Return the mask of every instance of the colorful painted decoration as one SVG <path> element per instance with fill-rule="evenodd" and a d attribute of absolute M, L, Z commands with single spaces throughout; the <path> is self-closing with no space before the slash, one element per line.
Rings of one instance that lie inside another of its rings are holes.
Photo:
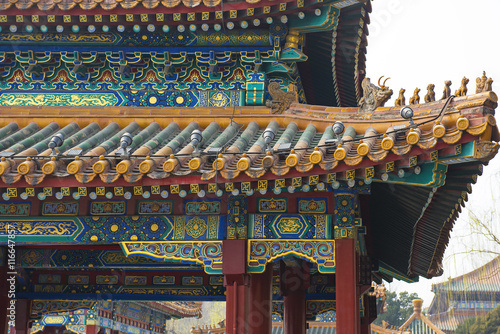
<path fill-rule="evenodd" d="M 153 285 L 174 285 L 175 283 L 175 276 L 153 276 Z"/>
<path fill-rule="evenodd" d="M 311 199 L 298 199 L 297 202 L 297 209 L 299 213 L 311 214 L 315 214 L 326 213 L 327 211 L 327 199 L 325 198 L 317 199 L 319 198 L 313 198 Z"/>
<path fill-rule="evenodd" d="M 226 218 L 225 216 L 220 216 L 211 215 L 207 216 L 174 216 L 174 227 L 173 240 L 190 240 L 194 239 L 207 240 L 213 240 L 222 239 Z"/>
<path fill-rule="evenodd" d="M 288 203 L 286 198 L 259 198 L 257 201 L 257 208 L 258 212 L 263 213 L 269 213 L 273 212 L 278 213 L 283 213 L 287 212 Z"/>
<path fill-rule="evenodd" d="M 184 276 L 186 277 L 182 277 L 182 285 L 192 286 L 194 285 L 196 286 L 202 286 L 204 281 L 202 276 Z"/>
<path fill-rule="evenodd" d="M 173 214 L 173 200 L 141 200 L 137 202 L 137 214 L 153 215 L 154 214 Z"/>
<path fill-rule="evenodd" d="M 0 216 L 29 216 L 31 211 L 31 202 L 6 201 L 4 202 L 0 202 Z"/>
<path fill-rule="evenodd" d="M 129 275 L 125 276 L 125 280 L 124 281 L 125 285 L 147 285 L 147 276 L 127 276 Z"/>
<path fill-rule="evenodd" d="M 211 274 L 222 274 L 222 241 L 199 241 L 193 242 L 185 241 L 177 242 L 173 241 L 171 242 L 122 242 L 121 245 L 126 256 L 133 256 L 137 255 L 144 256 L 157 260 L 164 261 L 170 260 L 203 265 L 206 273 Z"/>
<path fill-rule="evenodd" d="M 55 215 L 74 216 L 78 215 L 79 209 L 79 201 L 44 201 L 42 204 L 42 215 Z"/>
<path fill-rule="evenodd" d="M 354 211 L 356 196 L 353 194 L 340 194 L 335 196 L 335 227 L 353 227 L 354 225 L 355 212 Z"/>
<path fill-rule="evenodd" d="M 256 239 L 277 239 L 281 238 L 286 239 L 327 239 L 331 238 L 331 215 L 311 215 L 289 214 L 276 215 L 270 214 L 249 214 L 249 238 Z"/>
<path fill-rule="evenodd" d="M 321 273 L 335 273 L 335 240 L 312 241 L 300 240 L 251 240 L 250 242 L 247 267 L 248 273 L 260 273 L 264 272 L 267 262 L 283 258 L 290 255 L 318 264 L 318 271 Z"/>
<path fill-rule="evenodd" d="M 221 212 L 220 206 L 221 200 L 185 200 L 185 214 L 190 215 L 197 215 L 216 214 L 220 214 Z"/>
<path fill-rule="evenodd" d="M 126 212 L 127 201 L 92 201 L 90 204 L 90 215 L 124 215 Z"/>

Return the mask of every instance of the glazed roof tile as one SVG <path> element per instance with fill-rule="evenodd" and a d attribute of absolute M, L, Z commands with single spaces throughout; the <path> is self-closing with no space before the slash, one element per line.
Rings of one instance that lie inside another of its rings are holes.
<path fill-rule="evenodd" d="M 451 229 L 483 165 L 497 153 L 499 136 L 493 113 L 497 99 L 493 92 L 454 98 L 442 115 L 445 102 L 439 101 L 413 106 L 416 128 L 408 128 L 408 122 L 399 117 L 399 108 L 380 108 L 372 113 L 360 113 L 357 108 L 339 108 L 294 104 L 283 114 L 271 114 L 266 107 L 211 108 L 115 108 L 91 110 L 80 108 L 48 108 L 12 107 L 4 110 L 0 130 L 0 175 L 5 187 L 20 186 L 42 186 L 56 179 L 67 187 L 84 185 L 93 186 L 111 185 L 118 186 L 226 182 L 246 182 L 264 179 L 271 180 L 316 175 L 325 183 L 334 172 L 339 180 L 348 178 L 348 173 L 353 171 L 358 179 L 372 178 L 376 181 L 371 186 L 370 213 L 376 251 L 382 267 L 392 275 L 433 277 L 441 274 L 441 262 Z M 57 133 L 63 133 L 65 140 L 56 155 L 48 147 L 49 140 Z M 336 121 L 344 121 L 345 131 L 338 139 L 330 127 Z M 120 138 L 128 131 L 133 139 L 126 152 L 120 149 Z M 198 146 L 190 140 L 194 129 L 201 130 L 202 138 Z M 262 135 L 267 127 L 276 135 L 267 146 Z M 392 210 L 393 215 L 387 216 L 384 210 Z"/>
<path fill-rule="evenodd" d="M 28 111 L 21 107 L 7 110 L 0 129 L 0 174 L 5 184 L 14 184 L 23 179 L 30 185 L 37 185 L 49 178 L 75 178 L 78 182 L 86 184 L 98 178 L 108 185 L 122 179 L 133 184 L 144 178 L 167 179 L 190 175 L 199 177 L 201 182 L 213 180 L 217 171 L 224 180 L 256 179 L 295 176 L 312 172 L 322 174 L 378 165 L 391 161 L 403 164 L 409 156 L 418 156 L 419 164 L 430 161 L 429 152 L 439 150 L 445 154 L 447 146 L 474 141 L 488 142 L 481 140 L 490 134 L 493 141 L 499 140 L 494 116 L 461 109 L 464 99 L 456 98 L 439 124 L 428 122 L 435 119 L 443 105 L 442 101 L 415 107 L 415 122 L 425 122 L 417 129 L 405 129 L 396 135 L 394 125 L 408 124 L 398 116 L 396 108 L 385 108 L 370 114 L 358 114 L 356 108 L 334 108 L 295 104 L 283 115 L 272 115 L 264 108 L 247 108 L 214 110 L 199 108 L 181 110 L 145 110 L 132 114 L 130 109 L 120 108 L 82 113 L 80 108 L 55 110 L 50 114 Z M 328 143 L 335 138 L 330 125 L 337 120 L 343 121 L 347 129 L 341 137 L 343 143 L 337 147 Z M 62 133 L 65 139 L 56 156 L 47 145 L 56 133 Z M 120 151 L 120 138 L 127 131 L 134 138 L 129 147 L 129 156 Z M 201 129 L 203 139 L 196 149 L 189 138 L 194 129 Z M 267 148 L 262 136 L 264 128 L 271 128 L 275 136 Z M 492 143 L 483 152 L 477 151 L 476 160 L 488 158 L 485 154 L 493 154 L 497 145 Z M 289 144 L 288 151 L 280 149 Z M 489 96 L 478 94 L 477 99 Z M 78 123 L 71 121 L 78 118 Z"/>
<path fill-rule="evenodd" d="M 432 285 L 432 291 L 435 293 L 447 293 L 452 292 L 454 293 L 459 292 L 465 294 L 470 294 L 474 292 L 491 292 L 496 293 L 500 291 L 500 255 L 486 264 L 466 274 L 456 277 L 444 282 Z"/>

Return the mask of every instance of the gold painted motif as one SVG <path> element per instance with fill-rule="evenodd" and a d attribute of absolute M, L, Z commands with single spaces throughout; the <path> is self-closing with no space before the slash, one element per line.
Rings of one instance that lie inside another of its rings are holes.
<path fill-rule="evenodd" d="M 200 191 L 199 186 L 198 184 L 191 184 L 190 187 L 190 192 L 193 193 L 198 193 Z"/>
<path fill-rule="evenodd" d="M 302 178 L 300 177 L 296 177 L 292 178 L 292 186 L 295 187 L 301 187 L 302 185 Z"/>
<path fill-rule="evenodd" d="M 261 190 L 266 190 L 268 187 L 268 181 L 266 180 L 259 180 L 258 183 L 258 189 Z"/>
<path fill-rule="evenodd" d="M 280 3 L 280 5 L 279 10 L 281 11 L 285 11 L 287 7 L 287 3 L 285 2 L 284 2 Z"/>
<path fill-rule="evenodd" d="M 28 196 L 31 197 L 35 196 L 35 189 L 33 188 L 26 188 L 25 191 Z"/>
<path fill-rule="evenodd" d="M 226 191 L 229 192 L 230 192 L 234 190 L 234 183 L 226 183 L 225 186 Z"/>
<path fill-rule="evenodd" d="M 207 229 L 207 225 L 204 219 L 203 219 L 199 217 L 195 217 L 187 221 L 185 228 L 187 234 L 197 240 L 200 236 L 204 235 Z"/>
<path fill-rule="evenodd" d="M 275 180 L 275 188 L 281 188 L 285 187 L 285 179 L 279 179 Z"/>
<path fill-rule="evenodd" d="M 412 156 L 411 158 L 410 156 L 409 163 L 409 167 L 413 167 L 417 165 L 417 156 Z"/>
<path fill-rule="evenodd" d="M 209 183 L 208 186 L 208 193 L 215 193 L 217 190 L 217 184 L 215 183 Z"/>
<path fill-rule="evenodd" d="M 209 20 L 209 12 L 202 12 L 202 20 Z"/>
<path fill-rule="evenodd" d="M 456 155 L 460 155 L 462 152 L 462 146 L 463 145 L 459 144 L 454 146 L 455 154 Z"/>
<path fill-rule="evenodd" d="M 110 14 L 110 22 L 117 22 L 118 20 L 118 18 L 116 14 L 112 14 L 111 16 Z"/>
<path fill-rule="evenodd" d="M 87 16 L 85 15 L 79 15 L 79 21 L 83 23 L 86 22 L 87 22 Z"/>
<path fill-rule="evenodd" d="M 143 190 L 142 186 L 134 186 L 134 195 L 141 195 L 143 194 Z"/>
<path fill-rule="evenodd" d="M 281 234 L 296 234 L 303 228 L 303 224 L 301 222 L 299 218 L 290 218 L 286 217 L 288 218 L 281 218 L 277 223 L 277 228 Z"/>
<path fill-rule="evenodd" d="M 349 180 L 353 180 L 355 177 L 355 170 L 349 170 L 347 171 L 346 172 L 346 179 Z"/>
<path fill-rule="evenodd" d="M 148 19 L 148 14 L 142 14 L 140 15 L 141 21 L 142 22 L 147 22 L 149 18 Z"/>
<path fill-rule="evenodd" d="M 222 19 L 223 17 L 223 12 L 221 11 L 216 11 L 215 13 L 216 19 Z"/>
<path fill-rule="evenodd" d="M 21 23 L 25 20 L 24 19 L 23 15 L 16 15 L 16 21 L 17 23 Z"/>
<path fill-rule="evenodd" d="M 365 177 L 368 179 L 370 179 L 374 177 L 375 175 L 375 170 L 373 166 L 371 167 L 369 167 L 365 168 Z"/>
<path fill-rule="evenodd" d="M 254 8 L 247 8 L 247 16 L 253 16 L 254 14 Z"/>
<path fill-rule="evenodd" d="M 327 176 L 327 183 L 332 183 L 336 181 L 336 173 L 329 173 Z"/>
<path fill-rule="evenodd" d="M 161 190 L 159 185 L 153 185 L 155 186 L 151 186 L 151 193 L 155 195 L 157 195 L 161 193 Z"/>
<path fill-rule="evenodd" d="M 185 232 L 185 216 L 175 216 L 174 219 L 174 229 L 173 240 L 184 240 Z"/>
<path fill-rule="evenodd" d="M 430 154 L 431 162 L 437 162 L 439 158 L 438 152 L 436 149 L 434 152 L 433 150 Z"/>
<path fill-rule="evenodd" d="M 52 188 L 50 187 L 44 187 L 43 190 L 44 195 L 48 197 L 52 196 Z"/>
<path fill-rule="evenodd" d="M 237 10 L 230 10 L 230 18 L 237 18 Z"/>
<path fill-rule="evenodd" d="M 71 23 L 71 15 L 63 15 L 63 22 L 66 23 Z"/>
<path fill-rule="evenodd" d="M 271 9 L 271 7 L 269 6 L 264 6 L 263 11 L 264 14 L 269 14 Z"/>
<path fill-rule="evenodd" d="M 187 17 L 188 21 L 193 21 L 197 18 L 196 17 L 195 13 L 190 12 L 190 13 L 187 14 Z"/>
<path fill-rule="evenodd" d="M 102 15 L 98 14 L 100 15 L 94 15 L 94 21 L 97 22 L 102 22 Z"/>
<path fill-rule="evenodd" d="M 93 94 L 95 93 L 87 94 L 55 93 L 5 93 L 0 96 L 0 104 L 8 106 L 113 106 L 117 104 L 119 99 L 113 94 Z"/>
<path fill-rule="evenodd" d="M 123 196 L 124 192 L 123 187 L 114 187 L 114 192 L 115 196 Z"/>
<path fill-rule="evenodd" d="M 178 194 L 180 192 L 180 188 L 179 185 L 171 185 L 170 188 L 170 192 L 173 194 Z"/>
<path fill-rule="evenodd" d="M 99 196 L 104 196 L 105 194 L 105 187 L 96 187 L 96 194 Z"/>
<path fill-rule="evenodd" d="M 5 15 L 0 15 L 0 22 L 7 22 L 7 16 Z"/>
<path fill-rule="evenodd" d="M 244 192 L 250 192 L 251 190 L 251 182 L 242 182 L 241 185 L 241 191 Z"/>
<path fill-rule="evenodd" d="M 7 188 L 7 196 L 12 197 L 17 197 L 17 188 Z"/>
<path fill-rule="evenodd" d="M 61 194 L 64 196 L 70 196 L 70 188 L 68 187 L 62 187 L 61 190 Z"/>
<path fill-rule="evenodd" d="M 319 181 L 319 175 L 311 175 L 309 178 L 308 184 L 311 185 L 317 185 Z"/>
<path fill-rule="evenodd" d="M 179 13 L 174 13 L 173 16 L 173 20 L 176 21 L 180 21 L 181 19 L 181 14 Z"/>
<path fill-rule="evenodd" d="M 15 234 L 19 236 L 21 235 L 40 236 L 69 236 L 73 234 L 77 229 L 76 225 L 70 222 L 63 222 L 59 221 L 55 222 L 42 222 L 20 221 L 9 221 L 8 223 L 0 222 L 0 235 L 7 235 L 7 224 L 11 230 L 13 228 L 16 232 Z"/>
<path fill-rule="evenodd" d="M 32 23 L 38 23 L 39 21 L 39 15 L 32 15 L 31 19 L 32 21 Z"/>
<path fill-rule="evenodd" d="M 87 196 L 87 188 L 85 187 L 78 187 L 78 192 L 79 196 L 83 197 Z"/>
<path fill-rule="evenodd" d="M 394 166 L 394 161 L 390 161 L 392 162 L 387 162 L 386 165 L 386 172 L 388 173 L 394 171 L 395 165 Z"/>

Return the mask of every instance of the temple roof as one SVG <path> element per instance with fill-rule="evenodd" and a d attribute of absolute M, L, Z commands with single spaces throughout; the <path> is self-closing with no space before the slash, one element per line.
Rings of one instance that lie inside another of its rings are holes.
<path fill-rule="evenodd" d="M 495 293 L 500 291 L 500 256 L 495 258 L 486 264 L 470 272 L 443 282 L 432 285 L 432 291 L 437 294 L 443 293 L 458 292 L 465 294 L 469 294 L 475 292 L 493 292 Z"/>
<path fill-rule="evenodd" d="M 0 174 L 5 184 L 15 184 L 23 179 L 29 186 L 42 185 L 45 179 L 61 178 L 70 184 L 89 184 L 98 180 L 106 184 L 141 182 L 149 178 L 171 184 L 178 177 L 191 176 L 199 182 L 213 182 L 218 171 L 220 181 L 245 181 L 341 172 L 394 162 L 409 165 L 403 160 L 413 156 L 418 156 L 418 165 L 434 162 L 427 151 L 443 150 L 452 145 L 486 139 L 499 140 L 494 116 L 479 114 L 475 110 L 464 109 L 471 100 L 484 101 L 496 100 L 496 96 L 484 93 L 466 98 L 456 98 L 438 125 L 428 122 L 439 115 L 444 103 L 440 101 L 416 107 L 414 121 L 424 123 L 416 129 L 405 128 L 397 133 L 393 126 L 408 124 L 398 114 L 399 108 L 384 108 L 369 114 L 359 114 L 356 108 L 333 108 L 294 104 L 282 115 L 272 115 L 265 107 L 209 108 L 164 108 L 148 109 L 110 108 L 97 109 L 33 107 L 12 107 L 3 110 L 0 133 Z M 346 129 L 341 138 L 343 143 L 337 147 L 331 140 L 336 138 L 331 127 L 334 121 L 343 121 Z M 474 153 L 475 161 L 491 158 L 498 148 L 495 143 Z M 56 133 L 62 133 L 65 140 L 55 156 L 47 144 Z M 119 150 L 120 139 L 127 131 L 133 138 L 126 154 Z M 189 138 L 194 129 L 201 129 L 203 138 L 196 149 Z M 265 128 L 271 129 L 274 138 L 267 148 L 262 135 Z M 456 152 L 441 151 L 438 159 L 450 163 Z M 359 170 L 358 176 L 365 176 L 365 170 Z"/>
<path fill-rule="evenodd" d="M 371 222 L 366 222 L 374 235 L 374 250 L 384 273 L 402 279 L 416 276 L 433 277 L 441 274 L 441 261 L 450 231 L 483 165 L 497 153 L 499 136 L 494 117 L 490 114 L 496 106 L 496 95 L 491 92 L 454 98 L 443 114 L 444 100 L 413 106 L 415 127 L 411 128 L 399 115 L 399 108 L 380 108 L 370 113 L 360 113 L 357 108 L 339 108 L 294 104 L 282 114 L 272 114 L 265 107 L 207 108 L 95 108 L 91 110 L 82 108 L 12 107 L 4 108 L 0 132 L 0 174 L 5 187 L 42 187 L 55 182 L 66 187 L 89 186 L 114 186 L 199 184 L 201 191 L 214 182 L 234 185 L 267 179 L 270 187 L 287 187 L 286 179 L 317 176 L 317 182 L 334 183 L 338 180 L 350 180 L 371 183 L 370 212 Z M 65 141 L 53 152 L 47 145 L 57 133 L 63 133 Z M 345 131 L 338 139 L 330 126 L 336 121 L 344 121 Z M 120 150 L 120 140 L 127 131 L 133 139 L 126 151 Z M 201 143 L 194 145 L 191 136 L 195 128 L 202 131 Z M 265 128 L 274 133 L 274 138 L 267 146 L 262 135 Z M 429 229 L 441 232 L 428 234 Z M 394 213 L 388 216 L 385 210 L 390 210 Z"/>
<path fill-rule="evenodd" d="M 202 317 L 202 302 L 186 302 L 182 301 L 172 302 L 165 302 L 150 301 L 146 302 L 139 302 L 145 304 L 151 307 L 166 313 L 172 316 L 177 318 L 186 317 Z"/>

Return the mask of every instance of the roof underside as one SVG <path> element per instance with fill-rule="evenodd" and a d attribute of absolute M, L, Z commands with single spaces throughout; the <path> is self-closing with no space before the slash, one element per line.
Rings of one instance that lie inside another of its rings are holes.
<path fill-rule="evenodd" d="M 370 207 L 374 244 L 377 256 L 381 261 L 405 276 L 416 276 L 431 277 L 438 276 L 442 273 L 441 262 L 453 225 L 470 191 L 470 184 L 475 182 L 477 176 L 482 173 L 482 165 L 479 161 L 464 164 L 448 166 L 445 185 L 438 188 L 432 188 L 384 183 L 376 183 L 372 185 L 372 193 Z"/>
<path fill-rule="evenodd" d="M 309 57 L 307 62 L 297 63 L 308 103 L 317 105 L 342 107 L 357 106 L 361 95 L 361 83 L 365 75 L 366 52 L 369 18 L 369 12 L 371 12 L 371 5 L 369 1 L 365 4 L 360 3 L 341 10 L 337 29 L 333 30 L 307 34 L 303 52 Z"/>

